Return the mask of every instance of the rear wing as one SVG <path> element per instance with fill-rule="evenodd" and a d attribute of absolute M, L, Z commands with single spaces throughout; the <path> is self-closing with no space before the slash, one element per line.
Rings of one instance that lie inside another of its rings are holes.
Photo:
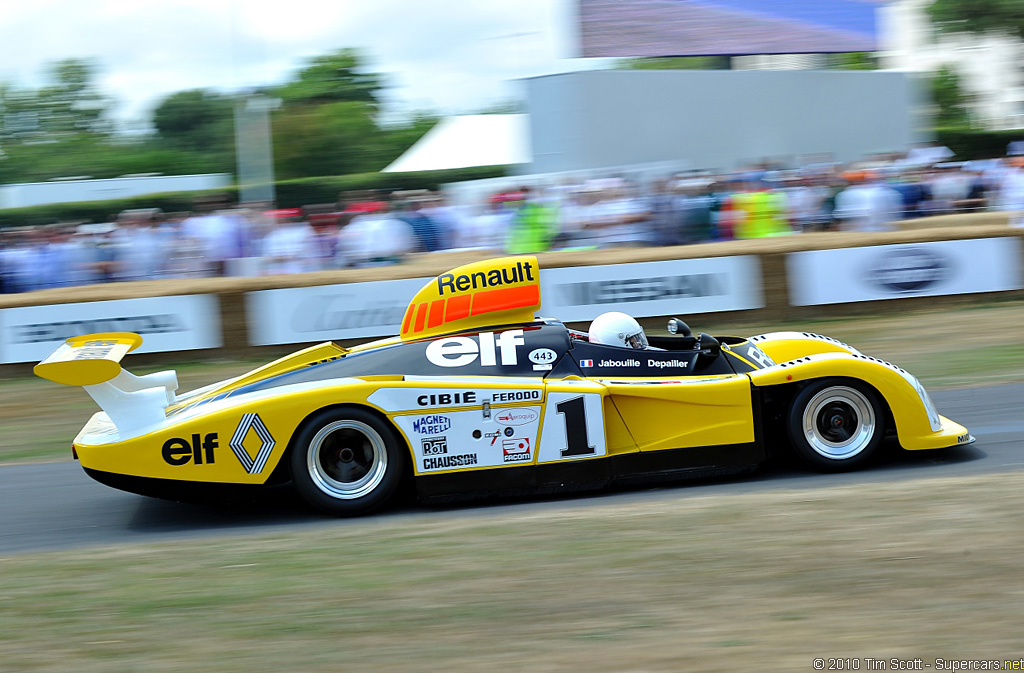
<path fill-rule="evenodd" d="M 165 371 L 137 377 L 121 367 L 120 360 L 128 353 L 138 348 L 143 340 L 138 334 L 123 332 L 93 334 L 69 338 L 49 356 L 34 367 L 34 373 L 42 378 L 63 384 L 82 387 L 108 415 L 122 437 L 140 432 L 166 419 L 165 408 L 174 402 L 178 384 L 175 371 Z"/>

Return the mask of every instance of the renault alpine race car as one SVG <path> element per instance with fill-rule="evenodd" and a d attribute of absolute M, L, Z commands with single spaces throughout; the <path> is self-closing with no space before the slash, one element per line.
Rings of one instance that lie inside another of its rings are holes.
<path fill-rule="evenodd" d="M 537 258 L 519 255 L 461 266 L 428 282 L 409 304 L 399 336 L 347 349 L 330 342 L 309 347 L 243 375 L 178 396 L 174 371 L 135 376 L 120 367 L 120 358 L 141 344 L 142 338 L 132 333 L 107 333 L 71 338 L 34 369 L 41 378 L 84 387 L 101 408 L 74 439 L 73 450 L 86 472 L 100 482 L 132 492 L 181 500 L 197 493 L 288 482 L 314 507 L 338 515 L 361 514 L 378 507 L 407 485 L 423 500 L 479 494 L 535 493 L 747 471 L 764 462 L 770 447 L 789 447 L 812 467 L 828 472 L 860 467 L 889 435 L 908 450 L 944 448 L 973 442 L 966 428 L 939 415 L 920 381 L 898 366 L 865 355 L 836 339 L 805 332 L 779 332 L 747 338 L 694 335 L 681 320 L 670 320 L 670 336 L 652 336 L 645 350 L 599 343 L 553 319 L 536 319 L 541 297 Z"/>

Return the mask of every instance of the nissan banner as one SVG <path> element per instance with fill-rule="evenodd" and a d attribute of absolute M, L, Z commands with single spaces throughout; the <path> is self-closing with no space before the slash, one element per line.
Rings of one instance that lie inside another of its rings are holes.
<path fill-rule="evenodd" d="M 737 256 L 547 269 L 541 271 L 542 302 L 541 315 L 567 321 L 587 321 L 606 311 L 621 311 L 636 317 L 680 315 L 752 309 L 764 306 L 760 261 L 757 256 Z"/>

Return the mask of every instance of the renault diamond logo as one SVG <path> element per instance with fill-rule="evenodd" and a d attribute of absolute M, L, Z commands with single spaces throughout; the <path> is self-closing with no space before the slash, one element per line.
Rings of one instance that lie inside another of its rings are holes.
<path fill-rule="evenodd" d="M 234 453 L 249 474 L 256 474 L 262 471 L 275 445 L 275 441 L 257 413 L 247 413 L 243 416 L 232 437 L 229 444 Z M 254 459 L 244 444 L 250 430 L 254 430 L 261 443 Z"/>

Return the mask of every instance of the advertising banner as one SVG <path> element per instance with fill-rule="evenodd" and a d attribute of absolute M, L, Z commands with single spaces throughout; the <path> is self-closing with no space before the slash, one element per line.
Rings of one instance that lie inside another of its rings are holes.
<path fill-rule="evenodd" d="M 542 300 L 541 315 L 569 322 L 590 320 L 605 311 L 621 311 L 637 317 L 677 315 L 754 309 L 764 306 L 760 261 L 756 256 L 723 257 L 549 269 L 541 270 Z"/>
<path fill-rule="evenodd" d="M 577 0 L 581 57 L 664 57 L 701 55 L 796 54 L 871 52 L 878 50 L 878 29 L 877 10 L 883 6 L 883 0 L 628 0 Z"/>
<path fill-rule="evenodd" d="M 215 348 L 222 346 L 222 338 L 218 298 L 213 295 L 183 295 L 176 296 L 128 299 L 0 309 L 0 359 L 4 363 L 42 361 L 68 337 L 101 332 L 135 332 L 143 337 L 143 345 L 135 352 L 148 353 Z"/>
<path fill-rule="evenodd" d="M 943 241 L 798 252 L 788 255 L 787 264 L 790 304 L 796 306 L 821 305 L 911 297 L 1005 291 L 1021 288 L 1021 241 L 1013 237 Z"/>
<path fill-rule="evenodd" d="M 398 335 L 407 306 L 412 298 L 430 278 L 414 278 L 397 280 L 256 291 L 246 294 L 246 311 L 251 345 L 267 345 L 314 342 L 340 339 L 376 337 Z"/>

